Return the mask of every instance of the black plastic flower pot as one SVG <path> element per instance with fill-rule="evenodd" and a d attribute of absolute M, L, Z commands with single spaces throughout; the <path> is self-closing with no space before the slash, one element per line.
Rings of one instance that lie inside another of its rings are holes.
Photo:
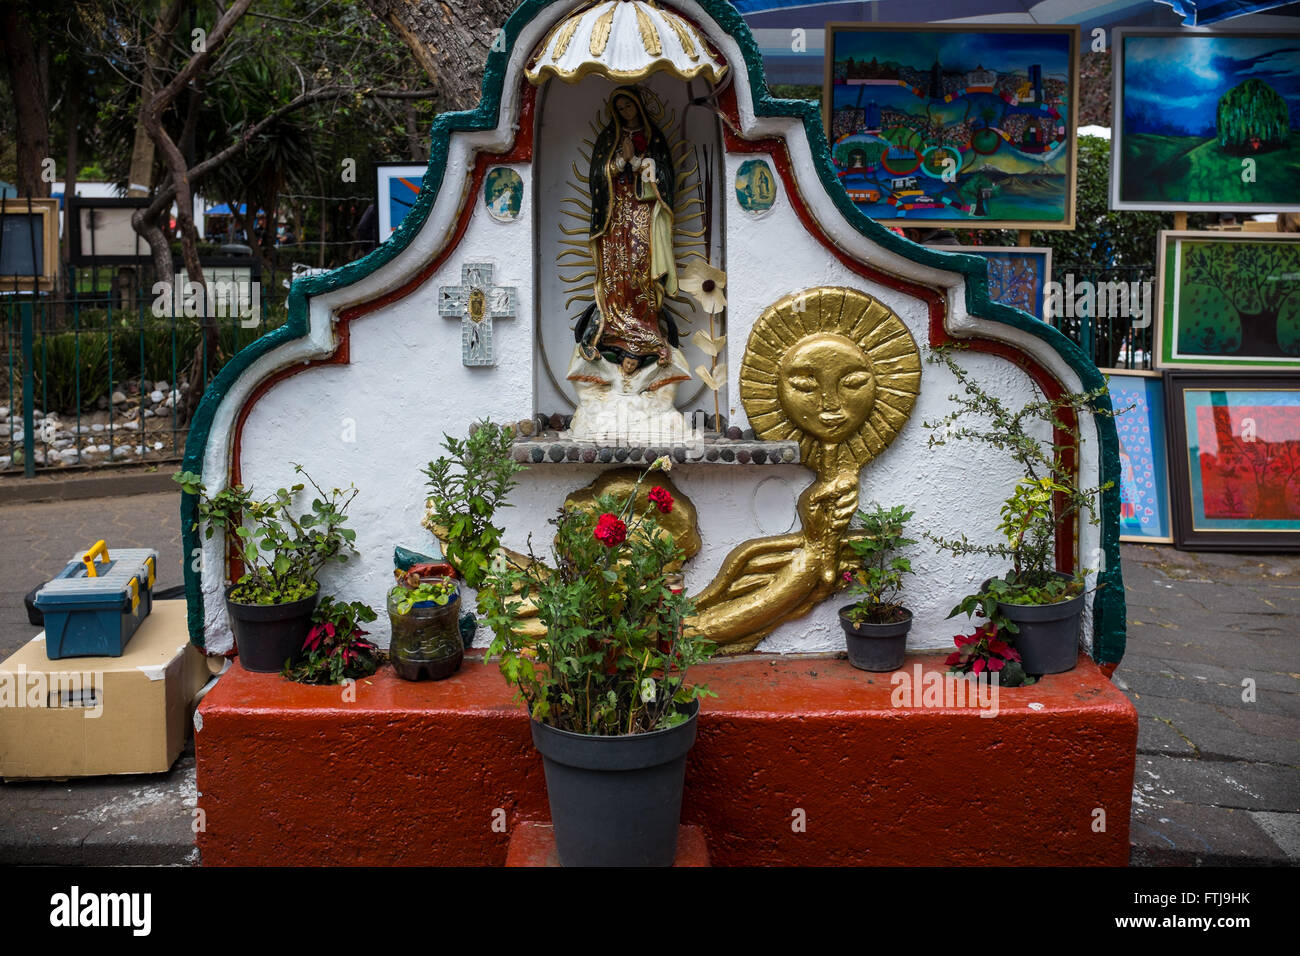
<path fill-rule="evenodd" d="M 309 597 L 289 603 L 272 605 L 241 604 L 230 600 L 231 587 L 226 590 L 227 611 L 236 642 L 239 664 L 247 670 L 260 673 L 280 673 L 287 661 L 295 665 L 303 659 L 303 645 L 310 631 L 312 614 L 319 598 L 319 589 Z"/>
<path fill-rule="evenodd" d="M 542 755 L 557 852 L 562 865 L 569 867 L 670 867 L 675 859 L 687 753 L 695 742 L 699 704 L 693 701 L 690 719 L 674 727 L 649 733 L 615 736 L 584 735 L 558 730 L 535 721 L 531 722 L 533 742 Z"/>
<path fill-rule="evenodd" d="M 856 624 L 847 617 L 851 605 L 840 609 L 839 619 L 845 634 L 850 663 L 856 668 L 876 672 L 887 672 L 896 670 L 903 665 L 906 651 L 906 638 L 912 623 L 912 611 L 903 609 L 907 619 L 889 624 L 860 623 Z"/>
<path fill-rule="evenodd" d="M 1070 671 L 1076 666 L 1079 650 L 1079 634 L 1084 594 L 1064 601 L 1045 605 L 1021 605 L 998 602 L 1001 612 L 1018 626 L 1019 631 L 1011 636 L 1011 642 L 1020 655 L 1022 667 L 1027 674 L 1036 675 L 1052 674 Z"/>

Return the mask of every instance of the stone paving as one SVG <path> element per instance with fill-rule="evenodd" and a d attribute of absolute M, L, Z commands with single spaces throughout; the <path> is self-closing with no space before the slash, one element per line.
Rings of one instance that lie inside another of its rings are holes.
<path fill-rule="evenodd" d="M 1123 550 L 1129 621 L 1129 648 L 1114 680 L 1136 704 L 1140 717 L 1139 749 L 1132 801 L 1132 862 L 1136 865 L 1295 865 L 1300 862 L 1300 619 L 1300 557 L 1180 553 L 1169 546 L 1124 545 Z M 165 775 L 0 785 L 0 863 L 194 864 L 191 826 L 196 796 L 192 748 Z M 158 588 L 182 583 L 178 498 L 173 492 L 122 497 L 0 505 L 0 652 L 6 657 L 40 630 L 27 624 L 22 595 L 60 570 L 71 556 L 103 536 L 111 546 L 157 548 L 160 553 Z"/>

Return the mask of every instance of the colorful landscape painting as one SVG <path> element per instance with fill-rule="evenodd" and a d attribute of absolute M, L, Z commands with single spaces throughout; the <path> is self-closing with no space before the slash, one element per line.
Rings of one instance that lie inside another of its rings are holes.
<path fill-rule="evenodd" d="M 1114 47 L 1117 95 L 1111 205 L 1117 208 L 1158 210 L 1211 208 L 1217 211 L 1257 209 L 1275 211 L 1300 209 L 1300 34 L 1200 34 L 1118 30 Z"/>
<path fill-rule="evenodd" d="M 1108 373 L 1108 381 L 1120 450 L 1120 540 L 1171 541 L 1162 383 L 1161 377 Z"/>
<path fill-rule="evenodd" d="M 866 215 L 879 220 L 919 220 L 925 224 L 1029 226 L 1066 229 L 1073 226 L 1075 56 L 1078 34 L 1075 28 L 962 27 L 958 29 L 892 25 L 830 24 L 824 109 L 836 172 L 852 200 Z"/>
<path fill-rule="evenodd" d="M 1240 237 L 1207 233 L 1166 233 L 1162 235 L 1163 288 L 1159 311 L 1160 366 L 1169 367 L 1206 368 L 1225 367 L 1300 368 L 1300 236 Z"/>
<path fill-rule="evenodd" d="M 1300 391 L 1188 391 L 1184 393 L 1187 433 L 1191 441 L 1193 526 L 1198 530 L 1300 530 Z"/>

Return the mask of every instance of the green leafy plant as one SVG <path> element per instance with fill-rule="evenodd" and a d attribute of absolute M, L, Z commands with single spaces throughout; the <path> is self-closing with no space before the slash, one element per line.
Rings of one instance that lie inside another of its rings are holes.
<path fill-rule="evenodd" d="M 904 527 L 915 513 L 898 506 L 887 509 L 877 503 L 872 511 L 862 510 L 857 516 L 862 525 L 860 534 L 850 537 L 849 544 L 862 567 L 856 572 L 845 572 L 845 580 L 856 582 L 849 595 L 861 595 L 860 600 L 845 612 L 854 624 L 866 623 L 889 624 L 907 618 L 900 598 L 904 575 L 912 573 L 910 560 L 896 555 L 900 549 L 917 543 L 915 539 L 904 537 Z"/>
<path fill-rule="evenodd" d="M 492 522 L 497 509 L 510 506 L 504 500 L 517 483 L 514 476 L 525 467 L 511 458 L 513 429 L 485 420 L 472 429 L 467 439 L 457 439 L 445 434 L 443 446 L 447 454 L 429 463 L 424 472 L 431 492 L 424 524 L 444 542 L 447 558 L 471 587 L 480 587 L 489 569 L 489 563 L 501 544 L 502 529 Z"/>
<path fill-rule="evenodd" d="M 382 654 L 375 643 L 365 639 L 366 632 L 360 624 L 376 621 L 376 612 L 362 602 L 337 602 L 326 595 L 318 604 L 312 616 L 313 625 L 303 645 L 307 658 L 295 668 L 287 663 L 282 676 L 298 682 L 313 684 L 340 684 L 346 679 L 356 679 L 373 675 L 381 662 Z"/>
<path fill-rule="evenodd" d="M 390 590 L 390 597 L 396 598 L 395 610 L 400 614 L 405 614 L 418 604 L 429 602 L 441 606 L 446 605 L 450 599 L 456 595 L 458 589 L 454 580 L 447 578 L 435 578 L 427 580 L 422 580 L 414 587 L 399 584 Z"/>
<path fill-rule="evenodd" d="M 288 603 L 305 598 L 318 591 L 316 573 L 327 564 L 347 561 L 349 552 L 354 553 L 355 530 L 345 527 L 347 508 L 357 493 L 355 486 L 326 492 L 296 463 L 295 472 L 302 475 L 315 492 L 308 511 L 295 515 L 295 498 L 307 488 L 303 483 L 279 489 L 272 496 L 260 500 L 253 497 L 251 490 L 241 485 L 230 486 L 209 497 L 199 475 L 185 471 L 173 476 L 184 492 L 198 497 L 195 529 L 203 528 L 206 540 L 211 538 L 218 528 L 230 528 L 235 555 L 245 570 L 229 596 L 234 603 L 266 605 Z"/>
<path fill-rule="evenodd" d="M 1111 483 L 1091 488 L 1081 487 L 1063 444 L 1041 442 L 1032 430 L 1050 426 L 1053 435 L 1064 434 L 1077 446 L 1079 439 L 1077 413 L 1110 414 L 1102 403 L 1106 388 L 1029 401 L 1015 410 L 983 389 L 951 356 L 951 347 L 934 349 L 927 361 L 946 365 L 962 387 L 964 394 L 949 396 L 957 408 L 939 420 L 925 422 L 931 449 L 957 439 L 985 445 L 1011 456 L 1024 473 L 1002 507 L 998 529 L 1004 540 L 991 544 L 972 543 L 964 533 L 953 539 L 923 531 L 926 538 L 954 555 L 983 554 L 1010 560 L 1011 571 L 982 585 L 978 592 L 965 596 L 949 615 L 982 613 L 1000 628 L 1014 634 L 1018 627 L 993 608 L 997 604 L 1050 604 L 1082 593 L 1089 570 L 1081 567 L 1062 577 L 1055 568 L 1056 533 L 1077 516 L 1086 515 L 1091 524 L 1099 524 L 1094 501 Z"/>
<path fill-rule="evenodd" d="M 699 634 L 685 631 L 683 622 L 695 609 L 680 587 L 677 571 L 685 557 L 673 538 L 659 527 L 656 515 L 672 511 L 672 493 L 660 486 L 651 487 L 639 511 L 637 505 L 641 484 L 651 472 L 672 467 L 665 456 L 650 466 L 625 500 L 608 494 L 597 499 L 595 510 L 568 505 L 550 522 L 556 530 L 553 548 L 554 568 L 548 568 L 530 552 L 529 559 L 498 558 L 479 592 L 479 605 L 495 635 L 489 653 L 500 657 L 500 669 L 534 719 L 562 730 L 591 735 L 633 734 L 671 727 L 689 719 L 691 702 L 711 692 L 684 682 L 687 668 L 710 657 L 714 645 Z M 526 616 L 545 626 L 544 635 L 523 626 Z"/>

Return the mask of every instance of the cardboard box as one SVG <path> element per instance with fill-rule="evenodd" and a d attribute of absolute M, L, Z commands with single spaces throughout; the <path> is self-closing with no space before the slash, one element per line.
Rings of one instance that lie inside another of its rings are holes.
<path fill-rule="evenodd" d="M 46 657 L 43 632 L 0 665 L 0 777 L 9 780 L 168 771 L 183 748 L 191 726 L 193 698 L 211 676 L 203 653 L 188 642 L 185 601 L 158 601 L 120 657 L 83 657 L 52 661 Z"/>

